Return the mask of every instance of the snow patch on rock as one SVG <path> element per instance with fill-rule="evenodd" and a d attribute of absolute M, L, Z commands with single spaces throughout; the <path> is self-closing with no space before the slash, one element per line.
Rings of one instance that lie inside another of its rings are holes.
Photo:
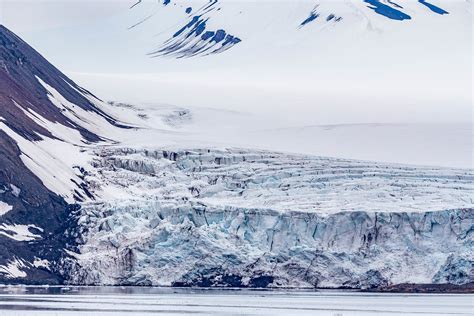
<path fill-rule="evenodd" d="M 40 239 L 43 237 L 39 234 L 44 231 L 43 229 L 34 225 L 10 224 L 2 223 L 0 226 L 0 234 L 14 240 L 19 241 L 31 241 Z M 33 229 L 33 232 L 30 230 Z"/>
<path fill-rule="evenodd" d="M 10 205 L 2 201 L 0 201 L 0 216 L 4 215 L 13 209 L 13 206 Z"/>
<path fill-rule="evenodd" d="M 12 184 L 10 184 L 11 191 L 14 196 L 18 198 L 21 192 L 21 189 L 16 186 Z"/>
<path fill-rule="evenodd" d="M 48 260 L 44 259 L 42 259 L 35 257 L 34 261 L 33 262 L 33 266 L 37 268 L 43 267 L 49 270 L 50 268 L 50 262 Z"/>
<path fill-rule="evenodd" d="M 0 265 L 0 273 L 5 275 L 5 277 L 10 279 L 21 278 L 25 278 L 27 275 L 27 273 L 21 269 L 27 267 L 24 262 L 23 260 L 14 258 L 14 260 L 10 261 L 5 265 Z"/>

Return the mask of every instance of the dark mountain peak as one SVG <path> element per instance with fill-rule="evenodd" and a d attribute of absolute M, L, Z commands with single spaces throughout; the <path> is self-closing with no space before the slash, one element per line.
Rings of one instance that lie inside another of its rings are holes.
<path fill-rule="evenodd" d="M 49 131 L 36 123 L 24 111 L 33 111 L 49 121 L 61 124 L 78 130 L 87 142 L 100 141 L 100 136 L 89 131 L 67 117 L 59 107 L 52 103 L 48 95 L 50 94 L 40 80 L 55 90 L 68 101 L 84 110 L 98 114 L 112 124 L 116 125 L 116 121 L 91 102 L 92 98 L 98 99 L 88 91 L 80 87 L 50 63 L 40 54 L 15 34 L 2 25 L 0 29 L 0 102 L 2 106 L 0 110 L 0 116 L 11 129 L 25 138 L 38 141 L 42 136 L 53 137 Z"/>
<path fill-rule="evenodd" d="M 93 142 L 101 140 L 100 136 L 88 130 L 83 122 L 88 121 L 88 115 L 103 118 L 112 124 L 117 125 L 114 119 L 102 111 L 94 100 L 100 101 L 89 92 L 76 84 L 50 63 L 33 48 L 4 26 L 0 24 L 0 201 L 4 207 L 0 209 L 0 283 L 62 283 L 61 271 L 56 270 L 56 265 L 62 260 L 67 260 L 67 255 L 63 250 L 67 244 L 73 244 L 74 240 L 65 235 L 70 223 L 70 215 L 78 206 L 66 203 L 63 197 L 50 190 L 36 173 L 27 167 L 24 158 L 34 161 L 42 158 L 22 151 L 25 143 L 46 138 L 59 138 L 63 135 L 53 135 L 55 124 L 61 124 L 79 132 L 84 142 Z M 21 266 L 25 274 L 18 276 L 7 274 L 9 267 Z M 29 237 L 23 239 L 15 237 L 15 231 L 18 227 L 28 232 Z M 41 259 L 49 263 L 45 266 L 39 266 L 35 262 Z M 26 146 L 34 147 L 36 143 L 32 142 Z M 27 140 L 20 143 L 19 136 Z M 78 183 L 78 191 L 82 185 Z"/>

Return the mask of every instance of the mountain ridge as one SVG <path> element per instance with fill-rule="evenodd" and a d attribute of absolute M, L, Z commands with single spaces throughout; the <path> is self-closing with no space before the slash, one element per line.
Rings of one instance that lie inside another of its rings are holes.
<path fill-rule="evenodd" d="M 3 203 L 8 206 L 0 215 L 0 280 L 4 283 L 17 282 L 18 273 L 27 277 L 22 279 L 22 283 L 40 284 L 44 283 L 59 284 L 65 282 L 59 264 L 67 255 L 64 251 L 65 245 L 74 244 L 74 240 L 66 236 L 65 232 L 74 220 L 69 214 L 79 206 L 73 203 L 69 204 L 62 197 L 45 186 L 44 181 L 29 168 L 29 162 L 42 158 L 35 155 L 36 151 L 28 151 L 19 147 L 18 140 L 22 140 L 21 145 L 29 143 L 31 148 L 36 143 L 47 139 L 59 141 L 58 135 L 53 134 L 54 129 L 47 128 L 58 124 L 78 132 L 86 143 L 102 141 L 103 137 L 85 128 L 69 117 L 65 116 L 66 110 L 59 108 L 53 104 L 46 89 L 42 85 L 40 80 L 44 80 L 55 87 L 82 109 L 98 114 L 112 124 L 121 125 L 83 96 L 84 93 L 92 98 L 97 98 L 86 90 L 81 88 L 68 78 L 31 47 L 3 25 L 0 25 L 0 131 L 0 197 Z M 86 188 L 78 181 L 77 197 L 88 194 Z M 54 161 L 54 157 L 50 156 L 46 159 Z"/>

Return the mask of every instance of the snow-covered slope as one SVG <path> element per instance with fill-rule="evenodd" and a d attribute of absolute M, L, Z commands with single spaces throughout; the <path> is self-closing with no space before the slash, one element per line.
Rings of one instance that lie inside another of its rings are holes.
<path fill-rule="evenodd" d="M 21 149 L 20 161 L 39 177 L 48 189 L 57 193 L 71 202 L 81 199 L 84 194 L 80 178 L 73 169 L 74 165 L 79 162 L 85 163 L 88 159 L 81 152 L 81 147 L 109 139 L 112 126 L 123 127 L 101 109 L 102 102 L 89 92 L 78 86 L 52 65 L 31 47 L 3 26 L 0 26 L 0 52 L 1 60 L 0 82 L 1 88 L 0 101 L 3 105 L 0 109 L 0 130 L 14 141 Z"/>
<path fill-rule="evenodd" d="M 65 229 L 74 224 L 75 220 L 69 216 L 71 211 L 79 206 L 68 204 L 65 199 L 71 204 L 88 198 L 92 198 L 82 177 L 80 165 L 84 165 L 91 158 L 83 152 L 83 148 L 106 140 L 107 130 L 118 129 L 120 125 L 100 108 L 100 101 L 87 91 L 78 86 L 48 62 L 27 44 L 0 24 L 0 207 L 0 279 L 5 282 L 52 283 L 61 283 L 64 278 L 58 265 L 65 253 L 64 246 L 75 241 L 64 236 Z"/>
<path fill-rule="evenodd" d="M 143 15 L 129 29 L 144 27 L 148 24 L 152 24 L 159 30 L 157 38 L 157 47 L 149 52 L 151 57 L 166 56 L 180 58 L 189 58 L 197 56 L 206 56 L 223 53 L 249 41 L 254 49 L 269 49 L 261 46 L 267 44 L 269 40 L 261 36 L 266 33 L 271 39 L 284 39 L 286 34 L 309 33 L 308 29 L 317 30 L 345 28 L 352 26 L 387 29 L 400 27 L 413 27 L 418 25 L 415 20 L 425 20 L 452 13 L 457 14 L 468 9 L 469 1 L 406 1 L 366 0 L 336 1 L 330 0 L 308 1 L 281 1 L 276 3 L 272 1 L 236 1 L 220 0 L 166 1 L 138 1 L 130 7 L 134 16 Z M 285 39 L 280 45 L 284 46 L 295 39 Z M 410 23 L 413 18 L 415 22 L 408 26 L 396 22 Z"/>

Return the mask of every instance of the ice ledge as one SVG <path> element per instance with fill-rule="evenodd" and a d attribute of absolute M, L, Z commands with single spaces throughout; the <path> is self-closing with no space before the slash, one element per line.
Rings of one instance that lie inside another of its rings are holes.
<path fill-rule="evenodd" d="M 294 211 L 325 213 L 332 213 L 344 211 L 391 212 L 405 212 L 470 208 L 474 207 L 474 174 L 472 170 L 412 166 L 341 159 L 233 149 L 218 150 L 204 149 L 172 151 L 166 150 L 139 150 L 128 148 L 100 150 L 94 164 L 97 171 L 95 175 L 90 175 L 87 180 L 96 188 L 96 195 L 103 196 L 106 201 L 121 199 L 156 200 L 170 208 L 178 208 L 187 203 L 199 203 L 217 208 L 230 207 L 250 209 L 271 209 L 283 212 Z"/>
<path fill-rule="evenodd" d="M 474 259 L 472 251 L 474 224 L 474 209 L 465 209 L 418 213 L 392 213 L 344 212 L 326 215 L 294 212 L 284 214 L 272 211 L 259 212 L 243 209 L 223 210 L 194 208 L 161 211 L 153 204 L 116 205 L 112 204 L 86 205 L 81 212 L 82 229 L 78 234 L 84 237 L 76 267 L 72 268 L 70 282 L 74 284 L 157 285 L 171 286 L 326 287 L 373 288 L 405 283 L 465 284 L 474 281 L 471 269 Z"/>

